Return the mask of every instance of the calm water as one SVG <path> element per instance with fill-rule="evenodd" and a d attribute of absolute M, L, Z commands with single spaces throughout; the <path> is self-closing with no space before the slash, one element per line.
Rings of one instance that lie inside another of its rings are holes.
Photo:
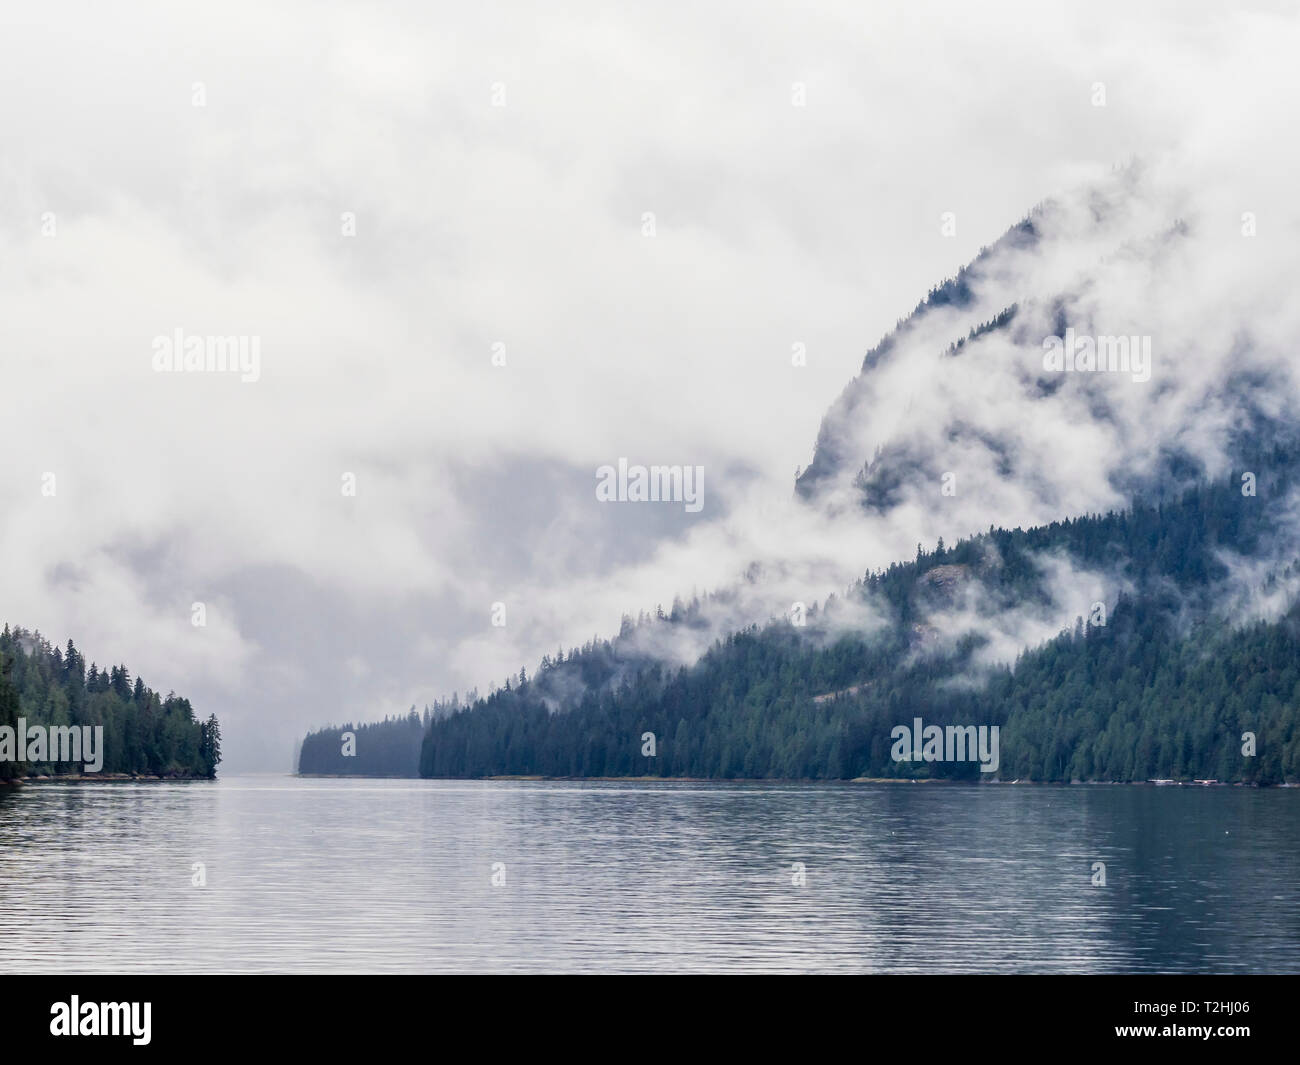
<path fill-rule="evenodd" d="M 702 971 L 735 970 L 881 972 L 1300 971 L 1300 790 L 1103 787 L 494 783 L 320 780 L 246 776 L 211 784 L 34 785 L 0 797 L 0 971 Z M 1106 887 L 1091 885 L 1096 861 L 1106 863 Z M 205 865 L 206 887 L 192 885 L 194 862 Z M 806 885 L 793 885 L 793 863 L 805 863 Z M 504 863 L 505 884 L 493 886 L 493 863 Z"/>

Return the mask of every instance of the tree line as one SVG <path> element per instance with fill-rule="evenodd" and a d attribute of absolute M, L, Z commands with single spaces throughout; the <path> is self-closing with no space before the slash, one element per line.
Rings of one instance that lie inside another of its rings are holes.
<path fill-rule="evenodd" d="M 1296 455 L 1277 447 L 1255 460 L 1256 495 L 1242 492 L 1240 472 L 1214 483 L 1199 483 L 1170 500 L 1023 530 L 995 528 L 950 547 L 918 548 L 915 559 L 868 574 L 845 594 L 810 610 L 803 626 L 784 618 L 727 635 L 691 667 L 671 668 L 640 651 L 644 627 L 703 624 L 700 601 L 626 624 L 619 636 L 546 658 L 532 679 L 524 671 L 484 697 L 427 716 L 417 765 L 420 776 L 471 777 L 502 775 L 824 779 L 981 776 L 974 762 L 895 762 L 890 730 L 919 716 L 928 724 L 998 725 L 1001 735 L 1000 778 L 1044 781 L 1202 779 L 1268 784 L 1300 780 L 1300 621 L 1295 605 L 1278 617 L 1247 622 L 1232 615 L 1225 598 L 1233 557 L 1268 558 L 1278 544 Z M 989 630 L 1015 613 L 1049 608 L 1053 593 L 1042 562 L 1046 557 L 1066 558 L 1075 567 L 1112 573 L 1127 589 L 1097 620 L 1082 602 L 1076 623 L 1007 664 L 988 665 Z M 990 622 L 947 640 L 931 623 L 966 585 L 979 588 L 975 610 Z M 1298 572 L 1283 567 L 1260 592 L 1281 594 Z M 867 631 L 857 620 L 865 611 L 885 622 Z M 379 727 L 414 733 L 411 721 Z"/>
<path fill-rule="evenodd" d="M 199 721 L 189 701 L 172 693 L 162 697 L 120 665 L 101 670 L 93 661 L 89 666 L 70 638 L 62 650 L 37 633 L 5 625 L 0 635 L 0 725 L 17 731 L 20 717 L 27 727 L 102 726 L 103 773 L 175 777 L 214 778 L 221 758 L 221 734 L 216 716 Z M 0 760 L 0 778 L 43 775 L 55 776 L 82 773 L 83 765 L 62 761 L 34 762 Z"/>

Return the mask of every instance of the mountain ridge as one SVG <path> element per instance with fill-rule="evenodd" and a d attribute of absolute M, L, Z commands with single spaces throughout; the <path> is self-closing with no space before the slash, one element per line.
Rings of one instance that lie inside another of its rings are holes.
<path fill-rule="evenodd" d="M 953 701 L 999 722 L 1017 697 L 1013 666 L 1027 654 L 1051 657 L 1069 598 L 1103 607 L 1180 662 L 1195 656 L 1186 625 L 1193 619 L 1198 639 L 1218 645 L 1258 621 L 1245 605 L 1300 555 L 1295 517 L 1300 508 L 1288 471 L 1300 452 L 1300 418 L 1291 363 L 1275 322 L 1220 321 L 1218 303 L 1192 297 L 1242 282 L 1215 274 L 1222 238 L 1203 216 L 1191 224 L 1178 213 L 1178 196 L 1132 165 L 1102 183 L 1041 204 L 925 297 L 874 346 L 821 420 L 812 461 L 795 479 L 795 499 L 829 523 L 853 509 L 882 521 L 958 531 L 961 558 L 932 533 L 919 538 L 938 547 L 885 570 L 892 580 L 865 579 L 884 601 L 849 592 L 807 612 L 802 655 L 821 653 L 806 642 L 829 617 L 855 646 L 856 675 L 828 667 L 820 689 L 785 687 L 805 717 L 780 724 L 787 734 L 825 726 L 829 691 L 867 697 L 877 679 L 862 674 L 867 662 L 945 718 L 949 714 L 921 681 L 937 662 L 976 662 L 979 677 L 948 677 L 988 691 L 1003 668 L 1014 678 L 998 705 Z M 712 642 L 740 587 L 765 580 L 757 562 L 737 585 L 622 629 L 618 637 L 545 659 L 531 681 L 524 671 L 484 697 L 437 706 L 426 725 L 419 771 L 425 775 L 602 774 L 608 761 L 622 774 L 645 775 L 624 711 L 641 699 L 643 715 L 675 679 L 715 665 L 721 649 L 788 623 L 732 624 Z M 1152 374 L 1054 373 L 1043 352 L 1065 337 L 1154 339 Z M 718 723 L 719 746 L 684 757 L 654 755 L 691 776 L 790 775 L 791 759 L 758 753 L 756 736 Z M 837 777 L 857 757 L 853 775 L 891 775 L 877 748 L 881 719 L 864 756 L 826 739 L 817 761 L 796 760 L 802 775 Z M 780 718 L 783 712 L 757 682 L 742 679 L 699 695 L 702 714 L 741 712 Z M 1115 521 L 1147 523 L 1151 543 L 1126 543 L 1109 556 L 1067 550 L 1075 528 L 1113 531 Z M 1038 553 L 1007 581 L 984 570 L 980 552 L 1029 549 Z M 691 665 L 670 665 L 677 631 L 710 648 Z M 1251 637 L 1266 642 L 1290 634 L 1289 600 Z M 337 772 L 365 766 L 329 755 L 339 730 L 315 734 L 311 744 Z M 1266 779 L 1291 779 L 1290 730 Z M 678 723 L 658 721 L 652 745 L 677 741 Z M 1135 569 L 1147 577 L 1158 570 L 1178 593 L 1124 575 Z M 1156 775 L 1181 768 L 1155 754 L 1147 760 Z M 1202 737 L 1192 746 L 1213 762 L 1222 752 Z M 590 734 L 553 739 L 580 717 Z M 768 639 L 764 649 L 793 668 L 781 644 Z M 1165 701 L 1192 696 L 1165 680 Z M 1118 630 L 1111 624 L 1090 646 L 1105 646 Z M 1047 770 L 1014 761 L 1027 779 Z M 925 670 L 911 674 L 910 655 L 926 659 Z M 766 667 L 752 659 L 744 667 L 762 678 Z M 896 567 L 923 565 L 904 581 Z M 605 751 L 585 762 L 574 750 Z M 1110 642 L 1116 662 L 1131 652 Z M 946 565 L 950 581 L 930 575 Z M 1225 499 L 1242 513 L 1231 520 Z"/>

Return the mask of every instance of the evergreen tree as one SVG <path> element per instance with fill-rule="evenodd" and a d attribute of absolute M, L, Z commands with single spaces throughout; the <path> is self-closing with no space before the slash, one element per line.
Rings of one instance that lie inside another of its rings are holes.
<path fill-rule="evenodd" d="M 0 650 L 0 727 L 6 727 L 16 730 L 20 710 L 18 691 L 9 680 L 10 664 L 6 655 Z M 12 779 L 20 775 L 24 771 L 21 759 L 23 752 L 17 751 L 15 746 L 12 759 L 0 759 L 0 781 Z M 8 626 L 6 625 L 3 640 L 7 641 L 9 637 Z"/>
<path fill-rule="evenodd" d="M 200 758 L 201 727 L 188 701 L 170 694 L 165 701 L 121 665 L 102 672 L 92 663 L 90 670 L 70 639 L 62 651 L 35 633 L 6 625 L 0 637 L 0 661 L 7 673 L 0 680 L 0 726 L 25 717 L 28 726 L 103 728 L 103 773 L 145 774 L 162 777 L 213 776 L 219 756 L 219 737 L 214 716 L 207 724 L 216 742 L 206 757 Z M 51 761 L 17 766 L 13 763 L 0 766 L 0 775 L 44 774 L 49 775 L 81 773 L 83 764 Z"/>

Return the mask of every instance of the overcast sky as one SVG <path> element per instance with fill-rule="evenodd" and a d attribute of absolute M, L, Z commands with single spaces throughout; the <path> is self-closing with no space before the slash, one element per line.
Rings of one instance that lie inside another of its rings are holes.
<path fill-rule="evenodd" d="M 1294 211 L 1297 18 L 1290 4 L 966 3 L 707 3 L 433 4 L 233 3 L 198 7 L 161 3 L 8 5 L 0 38 L 0 448 L 0 616 L 183 695 L 223 720 L 228 769 L 289 769 L 293 742 L 313 725 L 379 717 L 534 666 L 543 653 L 617 631 L 620 616 L 727 582 L 753 557 L 781 555 L 783 537 L 826 560 L 813 599 L 891 557 L 900 544 L 856 540 L 788 516 L 795 469 L 808 463 L 821 418 L 874 343 L 927 292 L 1046 197 L 1081 186 L 1136 154 L 1221 196 L 1225 210 Z M 705 506 L 600 504 L 594 470 L 619 461 L 704 466 Z M 155 337 L 184 334 L 257 337 L 259 376 L 154 371 Z"/>

